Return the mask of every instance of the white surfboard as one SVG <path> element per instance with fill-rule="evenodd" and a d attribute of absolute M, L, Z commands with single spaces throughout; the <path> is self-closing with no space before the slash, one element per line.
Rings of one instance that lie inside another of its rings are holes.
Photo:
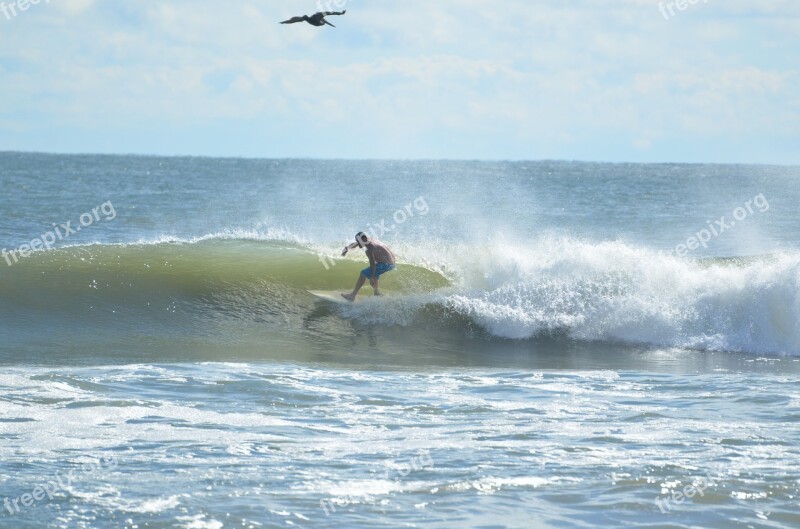
<path fill-rule="evenodd" d="M 316 298 L 321 300 L 338 304 L 351 304 L 351 302 L 342 297 L 342 291 L 324 291 L 308 290 L 307 292 Z M 356 303 L 364 299 L 372 299 L 374 297 L 371 292 L 364 292 L 360 293 L 356 300 Z"/>
<path fill-rule="evenodd" d="M 310 294 L 316 298 L 322 300 L 339 304 L 348 304 L 353 303 L 341 297 L 342 291 L 322 291 L 308 290 L 309 294 Z"/>

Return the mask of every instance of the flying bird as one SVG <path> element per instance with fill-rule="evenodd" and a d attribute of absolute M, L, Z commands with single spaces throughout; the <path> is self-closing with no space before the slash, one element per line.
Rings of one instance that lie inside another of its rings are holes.
<path fill-rule="evenodd" d="M 345 15 L 346 10 L 339 12 L 318 12 L 311 16 L 303 15 L 305 16 L 297 16 L 285 21 L 281 22 L 281 24 L 291 24 L 301 22 L 307 22 L 314 26 L 320 27 L 326 24 L 331 26 L 336 27 L 325 19 L 326 16 L 333 15 Z"/>

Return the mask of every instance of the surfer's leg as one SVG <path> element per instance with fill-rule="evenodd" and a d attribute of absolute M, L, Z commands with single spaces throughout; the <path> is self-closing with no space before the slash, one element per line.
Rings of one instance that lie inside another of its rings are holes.
<path fill-rule="evenodd" d="M 382 274 L 389 272 L 395 269 L 395 265 L 388 264 L 382 263 L 377 263 L 376 268 L 374 281 L 372 284 L 375 296 L 381 296 L 378 285 L 379 279 Z"/>
<path fill-rule="evenodd" d="M 367 278 L 367 276 L 362 272 L 359 276 L 358 280 L 353 290 L 350 294 L 342 294 L 342 297 L 351 301 L 354 301 L 359 291 L 363 286 Z"/>

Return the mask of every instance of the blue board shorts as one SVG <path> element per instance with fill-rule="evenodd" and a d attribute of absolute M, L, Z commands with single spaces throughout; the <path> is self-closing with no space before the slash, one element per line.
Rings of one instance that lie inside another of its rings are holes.
<path fill-rule="evenodd" d="M 395 269 L 395 265 L 386 263 L 377 263 L 375 269 L 375 277 L 378 277 L 387 272 L 391 271 Z M 361 271 L 361 275 L 370 278 L 371 269 L 372 268 L 368 267 Z"/>

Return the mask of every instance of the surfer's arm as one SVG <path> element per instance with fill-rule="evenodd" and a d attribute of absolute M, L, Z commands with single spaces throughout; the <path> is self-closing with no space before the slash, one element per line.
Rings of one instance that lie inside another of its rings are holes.
<path fill-rule="evenodd" d="M 356 243 L 351 243 L 351 244 L 346 246 L 343 250 L 341 255 L 344 256 L 348 253 L 349 250 L 358 247 L 358 244 Z"/>

